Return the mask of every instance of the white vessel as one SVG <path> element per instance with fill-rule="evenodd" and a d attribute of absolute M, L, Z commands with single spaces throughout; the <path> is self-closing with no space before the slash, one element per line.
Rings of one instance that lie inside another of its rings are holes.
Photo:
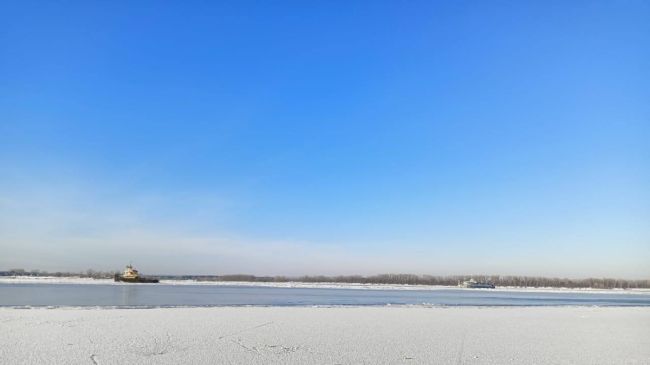
<path fill-rule="evenodd" d="M 468 280 L 467 280 L 458 285 L 465 288 L 487 288 L 494 289 L 495 285 L 489 282 L 478 282 L 472 278 Z"/>

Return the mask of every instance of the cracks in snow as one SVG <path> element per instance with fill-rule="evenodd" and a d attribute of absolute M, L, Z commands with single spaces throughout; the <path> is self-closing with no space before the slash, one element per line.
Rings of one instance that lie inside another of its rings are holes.
<path fill-rule="evenodd" d="M 257 346 L 246 345 L 243 338 L 239 337 L 238 335 L 273 324 L 274 322 L 272 321 L 264 323 L 255 326 L 243 329 L 239 331 L 217 337 L 218 340 L 228 339 L 230 337 L 237 336 L 237 339 L 229 339 L 229 342 L 237 345 L 247 351 L 261 356 L 266 354 L 279 355 L 291 354 L 304 349 L 300 346 L 287 346 L 280 344 L 264 344 Z"/>
<path fill-rule="evenodd" d="M 249 331 L 259 328 L 269 325 L 273 324 L 273 321 L 269 322 L 268 322 L 252 327 L 248 328 L 229 334 L 218 337 L 218 340 L 221 340 L 225 338 L 233 336 Z"/>
<path fill-rule="evenodd" d="M 232 339 L 228 341 L 241 347 L 247 351 L 253 353 L 257 355 L 284 355 L 293 353 L 303 349 L 301 346 L 286 346 L 279 344 L 270 345 L 264 344 L 260 346 L 247 346 L 241 337 L 236 339 Z"/>
<path fill-rule="evenodd" d="M 465 339 L 467 334 L 467 330 L 465 330 L 462 335 L 461 337 L 461 341 L 457 357 L 457 361 L 456 364 L 458 365 L 462 363 L 462 359 L 464 350 Z"/>
<path fill-rule="evenodd" d="M 238 345 L 248 351 L 251 352 L 255 353 L 259 355 L 260 354 L 256 347 L 249 347 L 243 344 L 241 339 L 239 338 L 236 340 L 230 340 L 230 342 L 231 342 Z"/>
<path fill-rule="evenodd" d="M 149 334 L 151 340 L 147 343 L 140 344 L 136 342 L 135 346 L 137 349 L 137 351 L 131 351 L 132 353 L 143 356 L 147 357 L 160 356 L 174 351 L 175 350 L 185 350 L 185 348 L 178 348 L 174 345 L 172 337 L 169 332 L 165 332 L 165 336 L 160 338 L 152 334 Z"/>
<path fill-rule="evenodd" d="M 163 355 L 169 352 L 172 347 L 171 343 L 172 343 L 170 332 L 166 332 L 165 340 L 159 340 L 157 336 L 153 336 L 153 340 L 154 344 L 151 350 L 146 353 L 145 352 L 145 356 L 156 356 Z"/>
<path fill-rule="evenodd" d="M 151 355 L 162 355 L 170 351 L 171 345 L 171 336 L 169 332 L 166 332 L 166 337 L 165 341 L 159 341 L 157 337 L 153 336 L 154 342 L 154 351 L 151 352 Z"/>
<path fill-rule="evenodd" d="M 276 351 L 277 354 L 292 353 L 297 351 L 301 349 L 301 347 L 299 346 L 292 346 L 288 347 L 281 345 L 266 345 L 264 346 L 270 349 L 276 349 L 280 351 Z"/>

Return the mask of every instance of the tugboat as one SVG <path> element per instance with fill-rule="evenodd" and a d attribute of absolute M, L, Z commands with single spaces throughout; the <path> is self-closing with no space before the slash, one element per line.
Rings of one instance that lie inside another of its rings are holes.
<path fill-rule="evenodd" d="M 115 274 L 114 281 L 118 282 L 139 283 L 158 283 L 159 281 L 158 279 L 152 278 L 140 277 L 138 270 L 134 269 L 132 265 L 128 264 L 122 274 Z"/>
<path fill-rule="evenodd" d="M 483 288 L 494 289 L 495 285 L 489 282 L 479 282 L 471 278 L 470 280 L 466 280 L 462 284 L 458 285 L 465 288 Z"/>

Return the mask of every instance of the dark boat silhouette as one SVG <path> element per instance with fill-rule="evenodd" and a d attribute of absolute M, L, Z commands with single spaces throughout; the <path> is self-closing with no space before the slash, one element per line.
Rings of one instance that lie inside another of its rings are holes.
<path fill-rule="evenodd" d="M 160 281 L 155 278 L 149 278 L 140 276 L 138 270 L 134 269 L 132 265 L 127 265 L 125 269 L 122 274 L 115 274 L 114 281 L 118 282 L 137 283 L 157 283 Z"/>

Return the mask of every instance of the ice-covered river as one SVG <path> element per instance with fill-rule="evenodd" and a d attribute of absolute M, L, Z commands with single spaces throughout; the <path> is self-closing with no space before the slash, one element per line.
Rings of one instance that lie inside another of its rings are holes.
<path fill-rule="evenodd" d="M 382 289 L 378 290 L 323 288 L 290 288 L 253 286 L 201 285 L 133 284 L 114 285 L 102 284 L 94 285 L 74 284 L 0 283 L 0 306 L 76 306 L 131 307 L 216 306 L 240 306 L 244 305 L 263 306 L 337 306 L 341 305 L 364 306 L 409 305 L 474 306 L 650 306 L 650 294 L 551 292 L 506 291 L 485 289 L 469 290 L 463 289 L 409 290 Z"/>

